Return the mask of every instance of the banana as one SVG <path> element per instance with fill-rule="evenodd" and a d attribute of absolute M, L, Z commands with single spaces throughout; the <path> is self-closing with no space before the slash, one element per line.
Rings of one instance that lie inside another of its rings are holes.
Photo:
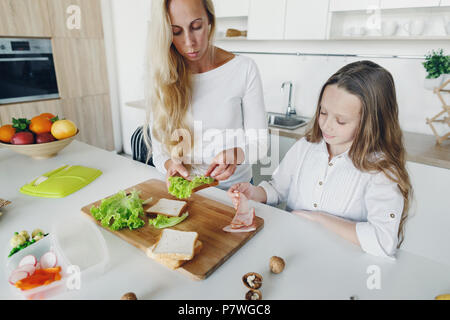
<path fill-rule="evenodd" d="M 436 295 L 435 300 L 450 300 L 450 294 L 442 294 L 437 296 Z"/>

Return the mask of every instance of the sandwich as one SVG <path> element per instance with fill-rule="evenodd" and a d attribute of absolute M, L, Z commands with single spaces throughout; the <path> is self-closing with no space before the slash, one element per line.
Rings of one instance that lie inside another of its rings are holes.
<path fill-rule="evenodd" d="M 148 249 L 147 254 L 149 257 L 171 269 L 174 270 L 180 267 L 185 263 L 189 261 L 190 260 L 180 260 L 169 258 L 161 257 L 163 256 L 153 254 L 152 250 L 154 249 L 155 245 L 154 245 Z M 200 240 L 196 240 L 194 247 L 194 258 L 201 250 L 203 245 L 201 241 Z"/>
<path fill-rule="evenodd" d="M 184 212 L 187 207 L 187 202 L 178 200 L 173 200 L 162 198 L 154 205 L 145 211 L 148 213 L 160 214 L 172 217 L 178 217 Z"/>

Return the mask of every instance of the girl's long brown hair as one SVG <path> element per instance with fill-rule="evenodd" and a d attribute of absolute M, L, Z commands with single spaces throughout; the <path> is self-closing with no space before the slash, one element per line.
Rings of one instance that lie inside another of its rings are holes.
<path fill-rule="evenodd" d="M 345 66 L 332 75 L 323 86 L 320 92 L 317 108 L 314 118 L 312 127 L 306 135 L 307 141 L 315 143 L 320 142 L 323 138 L 318 122 L 322 97 L 326 87 L 330 85 L 335 85 L 358 97 L 362 104 L 360 123 L 352 145 L 348 154 L 354 165 L 358 169 L 365 172 L 382 172 L 392 181 L 396 183 L 404 199 L 404 205 L 398 233 L 398 248 L 402 244 L 404 237 L 404 226 L 407 219 L 412 195 L 412 187 L 406 167 L 406 154 L 403 142 L 403 137 L 398 118 L 398 108 L 393 77 L 386 69 L 370 61 L 358 61 Z"/>

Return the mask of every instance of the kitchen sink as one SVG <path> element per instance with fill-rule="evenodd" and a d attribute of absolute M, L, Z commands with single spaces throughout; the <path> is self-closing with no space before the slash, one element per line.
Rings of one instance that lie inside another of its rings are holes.
<path fill-rule="evenodd" d="M 269 126 L 281 128 L 286 129 L 293 130 L 306 125 L 311 119 L 310 118 L 294 115 L 287 116 L 286 114 L 268 112 L 267 115 L 268 120 L 268 124 Z"/>

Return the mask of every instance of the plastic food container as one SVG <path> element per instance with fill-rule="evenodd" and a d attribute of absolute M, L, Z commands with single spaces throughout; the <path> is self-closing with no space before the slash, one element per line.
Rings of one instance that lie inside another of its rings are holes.
<path fill-rule="evenodd" d="M 78 218 L 71 218 L 62 220 L 52 226 L 52 230 L 47 236 L 26 248 L 16 253 L 12 257 L 7 257 L 11 249 L 10 245 L 4 255 L 6 267 L 6 280 L 15 296 L 31 300 L 42 299 L 46 299 L 67 291 L 76 290 L 82 290 L 83 284 L 91 281 L 104 273 L 107 269 L 109 262 L 109 256 L 107 247 L 104 239 L 96 225 L 86 219 Z M 22 258 L 28 255 L 34 255 L 39 262 L 42 255 L 50 251 L 55 252 L 57 259 L 57 266 L 61 266 L 61 280 L 52 282 L 50 284 L 23 291 L 8 282 L 11 274 L 17 267 Z"/>

